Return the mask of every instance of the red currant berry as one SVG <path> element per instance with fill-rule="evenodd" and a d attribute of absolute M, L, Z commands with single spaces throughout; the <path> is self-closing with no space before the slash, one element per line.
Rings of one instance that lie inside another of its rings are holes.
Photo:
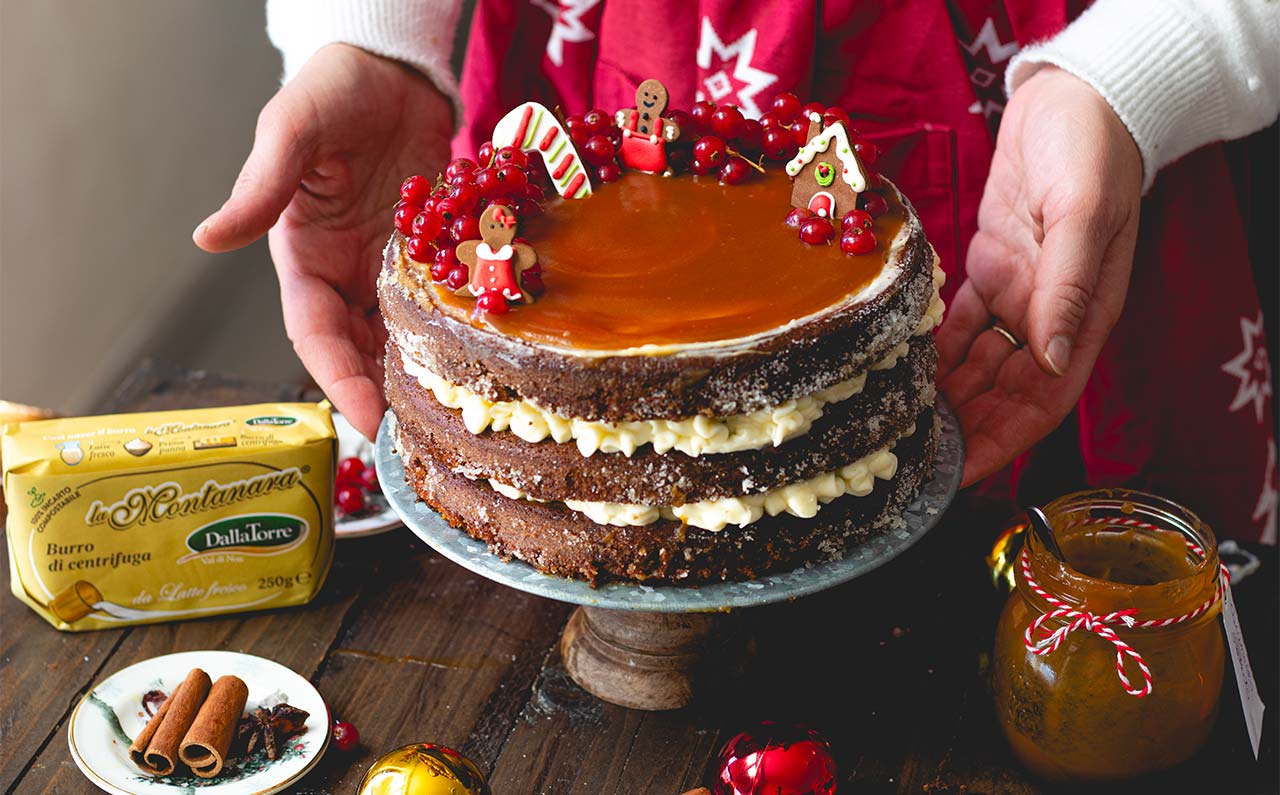
<path fill-rule="evenodd" d="M 745 120 L 741 112 L 735 106 L 719 106 L 712 114 L 710 118 L 711 131 L 717 136 L 725 140 L 735 139 L 741 131 Z"/>
<path fill-rule="evenodd" d="M 863 209 L 874 217 L 878 217 L 884 214 L 888 211 L 888 205 L 883 195 L 875 192 L 863 192 L 860 196 L 860 203 Z"/>
<path fill-rule="evenodd" d="M 472 213 L 476 208 L 480 198 L 479 192 L 473 185 L 463 184 L 451 187 L 448 194 L 448 198 L 454 201 L 460 213 Z"/>
<path fill-rule="evenodd" d="M 467 240 L 476 240 L 481 238 L 478 222 L 476 216 L 467 215 L 456 217 L 450 226 L 450 236 L 454 243 L 460 243 Z"/>
<path fill-rule="evenodd" d="M 594 136 L 606 132 L 612 125 L 612 117 L 600 109 L 592 109 L 583 115 L 583 121 L 589 133 Z"/>
<path fill-rule="evenodd" d="M 790 131 L 784 127 L 771 127 L 764 130 L 761 144 L 763 153 L 771 159 L 776 160 L 789 159 L 794 153 L 796 145 L 792 139 Z"/>
<path fill-rule="evenodd" d="M 459 217 L 462 213 L 458 204 L 455 200 L 446 197 L 439 199 L 436 203 L 435 212 L 439 217 L 440 222 L 447 228 L 455 218 Z"/>
<path fill-rule="evenodd" d="M 813 101 L 805 103 L 801 109 L 802 118 L 807 121 L 812 114 L 816 114 L 821 116 L 826 112 L 826 107 L 822 102 Z"/>
<path fill-rule="evenodd" d="M 840 246 L 843 253 L 851 255 L 859 255 L 868 253 L 874 250 L 877 244 L 874 234 L 868 229 L 860 227 L 855 227 L 844 232 L 841 238 Z"/>
<path fill-rule="evenodd" d="M 526 167 L 529 159 L 526 153 L 518 148 L 509 146 L 501 148 L 497 151 L 495 165 L 499 166 L 512 165 L 522 169 Z"/>
<path fill-rule="evenodd" d="M 715 135 L 707 135 L 698 139 L 693 148 L 693 157 L 695 164 L 701 164 L 708 167 L 717 167 L 725 160 L 727 147 L 724 141 Z"/>
<path fill-rule="evenodd" d="M 453 267 L 448 273 L 445 282 L 448 288 L 455 291 L 462 288 L 469 283 L 469 273 L 466 267 L 459 265 Z"/>
<path fill-rule="evenodd" d="M 785 221 L 786 226 L 798 230 L 803 223 L 814 216 L 812 212 L 806 208 L 795 208 L 786 216 Z"/>
<path fill-rule="evenodd" d="M 746 119 L 741 130 L 738 135 L 738 147 L 742 152 L 760 153 L 762 146 L 764 129 L 760 122 L 753 119 Z"/>
<path fill-rule="evenodd" d="M 807 142 L 808 136 L 809 121 L 802 118 L 791 123 L 787 129 L 790 131 L 793 143 L 798 147 L 803 145 Z"/>
<path fill-rule="evenodd" d="M 373 466 L 368 466 L 360 473 L 359 482 L 368 493 L 380 493 L 382 488 L 378 479 L 377 472 Z"/>
<path fill-rule="evenodd" d="M 497 170 L 491 167 L 487 167 L 478 170 L 475 174 L 474 181 L 476 189 L 481 196 L 487 198 L 495 196 L 501 187 L 501 184 L 497 174 Z"/>
<path fill-rule="evenodd" d="M 438 235 L 441 229 L 442 220 L 437 212 L 428 212 L 424 211 L 415 216 L 412 223 L 412 232 L 414 236 L 426 239 L 432 239 Z"/>
<path fill-rule="evenodd" d="M 597 134 L 588 139 L 582 150 L 582 156 L 590 165 L 603 166 L 612 161 L 615 155 L 614 145 L 607 135 Z"/>
<path fill-rule="evenodd" d="M 801 112 L 802 106 L 800 100 L 794 93 L 786 92 L 777 95 L 772 99 L 771 110 L 783 124 L 789 123 Z"/>
<path fill-rule="evenodd" d="M 704 135 L 711 132 L 711 117 L 716 109 L 715 103 L 707 100 L 703 100 L 694 104 L 690 112 L 694 135 Z"/>
<path fill-rule="evenodd" d="M 436 283 L 445 282 L 453 267 L 448 263 L 443 263 L 438 260 L 433 261 L 430 267 L 430 272 L 431 280 Z"/>
<path fill-rule="evenodd" d="M 442 264 L 450 268 L 456 267 L 459 264 L 454 247 L 445 247 L 439 249 L 434 256 L 434 262 L 438 264 Z"/>
<path fill-rule="evenodd" d="M 477 156 L 477 162 L 480 167 L 486 167 L 492 165 L 493 158 L 495 152 L 495 148 L 491 141 L 485 141 L 479 148 Z"/>
<path fill-rule="evenodd" d="M 422 263 L 428 263 L 433 261 L 434 254 L 434 250 L 431 239 L 416 237 L 410 237 L 406 244 L 406 252 L 411 260 Z"/>
<path fill-rule="evenodd" d="M 509 306 L 504 296 L 499 292 L 495 290 L 488 290 L 476 298 L 476 307 L 480 311 L 496 315 L 504 314 L 509 310 Z"/>
<path fill-rule="evenodd" d="M 668 121 L 676 125 L 680 130 L 680 137 L 682 138 L 692 132 L 694 125 L 693 119 L 688 112 L 677 109 L 668 109 L 662 114 Z"/>
<path fill-rule="evenodd" d="M 667 154 L 668 167 L 675 173 L 683 173 L 689 169 L 692 157 L 692 150 L 690 146 L 686 145 L 674 145 L 668 147 Z"/>
<path fill-rule="evenodd" d="M 859 209 L 855 209 L 847 212 L 843 217 L 841 223 L 841 227 L 842 231 L 847 232 L 855 228 L 861 228 L 865 230 L 873 229 L 874 224 L 874 220 L 870 213 Z"/>
<path fill-rule="evenodd" d="M 455 178 L 472 174 L 478 167 L 476 162 L 468 158 L 456 158 L 449 163 L 444 172 L 446 179 L 451 181 Z"/>
<path fill-rule="evenodd" d="M 587 126 L 583 117 L 574 115 L 566 118 L 564 126 L 575 146 L 581 147 L 592 134 Z"/>
<path fill-rule="evenodd" d="M 351 480 L 357 478 L 361 473 L 365 471 L 365 462 L 354 456 L 350 456 L 338 462 L 338 480 Z"/>
<path fill-rule="evenodd" d="M 332 739 L 335 746 L 342 752 L 349 752 L 356 748 L 359 744 L 360 736 L 358 731 L 353 724 L 343 721 L 336 721 L 333 726 L 332 733 Z"/>
<path fill-rule="evenodd" d="M 743 159 L 736 157 L 730 157 L 719 170 L 719 180 L 722 184 L 731 185 L 736 185 L 746 181 L 752 174 L 751 166 Z"/>
<path fill-rule="evenodd" d="M 715 165 L 696 160 L 693 160 L 689 167 L 689 171 L 696 176 L 704 176 L 716 172 L 717 168 Z"/>
<path fill-rule="evenodd" d="M 432 186 L 425 176 L 415 175 L 404 180 L 400 189 L 400 195 L 405 202 L 416 205 L 421 205 L 431 193 Z"/>
<path fill-rule="evenodd" d="M 513 165 L 505 165 L 498 169 L 497 176 L 500 186 L 500 193 L 504 196 L 522 195 L 528 183 L 528 177 L 522 169 Z"/>
<path fill-rule="evenodd" d="M 414 218 L 422 211 L 421 207 L 411 204 L 405 203 L 401 203 L 394 212 L 394 224 L 397 230 L 406 236 L 412 234 L 412 226 Z"/>
<path fill-rule="evenodd" d="M 842 107 L 834 106 L 829 106 L 823 112 L 823 123 L 825 127 L 838 121 L 848 125 L 850 124 L 850 118 L 848 113 Z"/>
<path fill-rule="evenodd" d="M 596 176 L 601 183 L 607 183 L 617 181 L 621 176 L 621 170 L 617 164 L 613 162 L 609 162 L 599 166 L 596 169 Z"/>
<path fill-rule="evenodd" d="M 785 126 L 784 122 L 775 111 L 770 110 L 764 113 L 759 120 L 763 128 L 769 128 Z"/>
<path fill-rule="evenodd" d="M 872 143 L 864 141 L 859 141 L 854 144 L 854 148 L 863 164 L 869 167 L 875 164 L 880 154 L 878 147 Z"/>
<path fill-rule="evenodd" d="M 362 488 L 346 486 L 337 490 L 335 500 L 342 513 L 349 515 L 359 514 L 365 507 L 365 496 Z"/>
<path fill-rule="evenodd" d="M 531 270 L 527 270 L 521 276 L 521 284 L 526 291 L 535 296 L 539 296 L 545 291 L 545 287 L 541 273 L 535 272 Z"/>
<path fill-rule="evenodd" d="M 834 236 L 834 228 L 828 219 L 820 217 L 812 217 L 803 222 L 799 228 L 799 237 L 805 243 L 811 245 L 820 245 L 830 243 Z"/>
<path fill-rule="evenodd" d="M 513 211 L 518 218 L 531 218 L 542 214 L 544 210 L 540 202 L 526 197 L 522 197 L 515 200 L 512 207 Z"/>

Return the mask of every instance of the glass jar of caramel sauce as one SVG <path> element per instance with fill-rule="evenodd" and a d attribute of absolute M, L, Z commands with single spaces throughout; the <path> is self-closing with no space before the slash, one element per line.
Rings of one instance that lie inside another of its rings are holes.
<path fill-rule="evenodd" d="M 1080 782 L 1123 779 L 1174 766 L 1192 756 L 1205 742 L 1216 719 L 1224 669 L 1224 642 L 1219 623 L 1224 583 L 1212 530 L 1190 511 L 1161 497 L 1133 491 L 1107 490 L 1074 493 L 1043 507 L 1066 561 L 1059 560 L 1030 531 L 1015 569 L 1016 583 L 998 623 L 993 661 L 993 688 L 998 719 L 1018 759 L 1034 773 L 1051 780 Z"/>

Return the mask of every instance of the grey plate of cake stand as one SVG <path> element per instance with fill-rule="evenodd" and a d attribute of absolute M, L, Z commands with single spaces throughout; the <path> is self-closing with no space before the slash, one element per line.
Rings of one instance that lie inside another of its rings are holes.
<path fill-rule="evenodd" d="M 794 599 L 832 588 L 876 569 L 905 551 L 936 525 L 958 491 L 963 468 L 964 445 L 956 417 L 941 398 L 936 405 L 941 422 L 941 435 L 932 475 L 923 484 L 898 525 L 850 545 L 842 558 L 744 582 L 729 582 L 692 586 L 607 583 L 595 588 L 585 582 L 542 573 L 520 560 L 505 561 L 488 551 L 486 545 L 450 525 L 418 497 L 405 480 L 403 464 L 394 447 L 391 412 L 385 416 L 376 439 L 375 460 L 384 495 L 408 528 L 440 554 L 465 568 L 504 585 L 540 596 L 579 605 L 563 632 L 561 650 L 567 670 L 580 685 L 602 699 L 637 709 L 667 709 L 685 706 L 693 696 L 708 651 L 726 646 L 731 611 Z"/>

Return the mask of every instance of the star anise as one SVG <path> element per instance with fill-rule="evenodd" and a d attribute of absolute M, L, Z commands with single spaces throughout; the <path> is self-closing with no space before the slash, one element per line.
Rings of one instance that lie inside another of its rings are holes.
<path fill-rule="evenodd" d="M 309 713 L 283 703 L 276 705 L 269 710 L 261 707 L 242 717 L 237 729 L 234 747 L 243 749 L 240 755 L 246 758 L 251 755 L 260 747 L 264 748 L 269 760 L 276 760 L 279 756 L 279 743 L 302 730 Z"/>

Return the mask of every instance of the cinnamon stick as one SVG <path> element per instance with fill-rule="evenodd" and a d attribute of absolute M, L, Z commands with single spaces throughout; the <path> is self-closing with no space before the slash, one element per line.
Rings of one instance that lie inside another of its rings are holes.
<path fill-rule="evenodd" d="M 180 745 L 195 719 L 210 690 L 210 677 L 202 670 L 197 668 L 190 671 L 185 679 L 178 685 L 132 742 L 129 751 L 131 760 L 144 772 L 157 776 L 166 776 L 174 771 L 179 754 Z"/>
<path fill-rule="evenodd" d="M 209 690 L 208 695 L 181 743 L 179 757 L 198 777 L 213 778 L 223 769 L 228 751 L 247 700 L 248 690 L 244 682 L 238 677 L 229 675 L 220 677 Z"/>

